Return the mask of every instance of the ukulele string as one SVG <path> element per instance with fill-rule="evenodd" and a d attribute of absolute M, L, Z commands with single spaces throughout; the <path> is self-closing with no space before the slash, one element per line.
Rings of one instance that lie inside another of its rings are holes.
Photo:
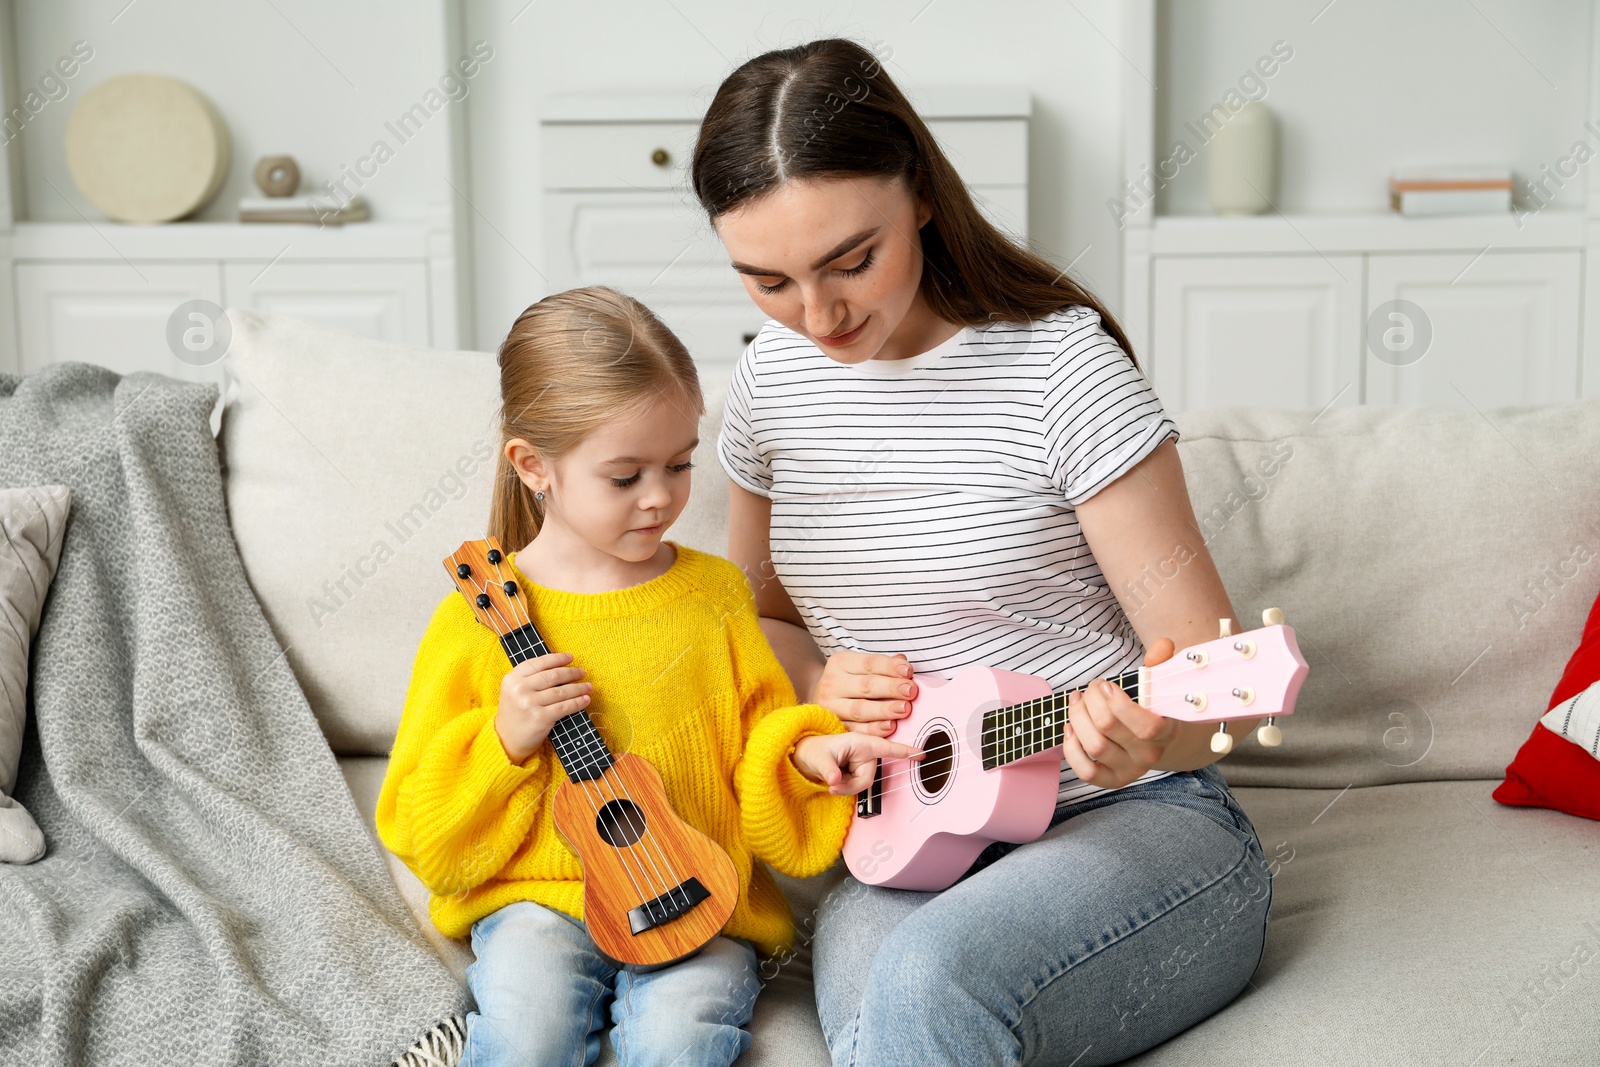
<path fill-rule="evenodd" d="M 505 629 L 505 634 L 511 636 L 513 645 L 518 652 L 528 654 L 529 659 L 537 651 L 521 637 L 517 636 L 520 631 L 521 624 L 514 626 L 505 617 L 491 597 L 488 604 Z M 625 852 L 621 857 L 622 866 L 634 889 L 641 899 L 648 899 L 638 880 L 642 877 L 648 886 L 649 880 L 641 866 L 638 879 L 633 870 L 629 868 Z M 580 786 L 579 790 L 590 807 L 598 823 L 599 811 L 588 791 Z M 562 755 L 561 748 L 553 738 L 548 738 L 558 757 Z M 487 595 L 487 585 L 477 586 L 481 593 Z M 567 759 L 562 757 L 561 762 L 564 767 L 568 767 Z"/>
<path fill-rule="evenodd" d="M 1062 745 L 1065 740 L 1049 745 L 1041 744 L 1048 739 L 1045 731 L 1054 727 L 1055 723 L 1046 720 L 1055 717 L 1055 710 L 1046 710 L 1042 703 L 1038 714 L 1010 725 L 1023 727 L 1027 744 L 1042 746 L 1028 755 L 1034 755 Z M 901 784 L 890 784 L 888 778 L 895 773 L 888 764 L 909 764 L 913 762 L 907 759 L 893 758 L 885 759 L 884 782 L 877 795 L 882 798 L 898 791 L 915 788 L 916 783 L 911 777 L 911 768 L 906 768 L 907 781 Z M 1087 686 L 1074 689 L 1064 689 L 1053 693 L 1049 696 L 998 708 L 986 714 L 990 715 L 1013 708 L 1020 708 L 1033 703 L 1061 699 L 1074 692 L 1083 692 Z M 1017 735 L 1011 734 L 1000 738 L 997 725 L 994 741 L 997 752 L 1009 741 L 1014 741 Z M 1136 672 L 1125 672 L 1115 678 L 1119 683 L 1125 679 L 1136 678 Z M 1065 713 L 1064 706 L 1058 710 Z"/>
<path fill-rule="evenodd" d="M 682 895 L 684 906 L 688 905 L 687 890 L 682 888 L 683 881 L 678 875 L 667 851 L 655 837 L 647 818 L 641 826 L 637 816 L 642 810 L 634 800 L 620 774 L 613 776 L 601 770 L 597 780 L 602 788 L 610 790 L 610 797 L 633 833 L 634 839 L 642 845 L 641 854 L 655 873 L 657 880 L 668 895 L 675 891 Z M 587 762 L 585 770 L 597 769 L 600 764 L 600 751 L 595 750 L 583 754 Z M 661 870 L 651 852 L 651 844 L 659 855 L 670 879 L 664 881 Z M 504 585 L 499 563 L 493 563 L 496 577 Z M 527 616 L 524 624 L 532 624 L 528 608 L 522 607 L 522 615 Z M 641 904 L 664 894 L 657 893 L 641 900 Z M 509 602 L 520 603 L 520 598 L 508 597 Z M 617 787 L 621 788 L 621 797 L 617 792 Z"/>
<path fill-rule="evenodd" d="M 1092 682 L 1084 686 L 1056 691 L 1047 696 L 995 709 L 987 714 L 992 715 L 1002 711 L 1034 705 L 1039 705 L 1020 720 L 1007 725 L 1022 728 L 1029 744 L 1040 744 L 1047 739 L 1046 731 L 1054 728 L 1056 724 L 1066 718 L 1066 706 L 1055 707 L 1047 706 L 1047 702 L 1060 700 L 1074 693 L 1084 692 Z M 906 759 L 885 758 L 884 783 L 876 795 L 881 798 L 902 790 L 915 788 L 916 782 L 910 778 L 910 767 L 906 768 L 907 782 L 893 786 L 887 781 L 894 772 L 889 765 L 914 762 Z M 1131 696 L 1129 686 L 1137 686 L 1138 669 L 1120 673 L 1112 681 Z M 1000 727 L 996 724 L 994 742 L 997 752 L 1009 741 L 1015 741 L 1015 733 L 1002 738 L 999 734 Z M 1180 666 L 1170 673 L 1175 675 L 1202 669 L 1199 665 Z M 1042 747 L 1030 755 L 1035 755 L 1064 743 L 1064 741 Z M 1238 718 L 1259 717 L 1242 715 Z"/>

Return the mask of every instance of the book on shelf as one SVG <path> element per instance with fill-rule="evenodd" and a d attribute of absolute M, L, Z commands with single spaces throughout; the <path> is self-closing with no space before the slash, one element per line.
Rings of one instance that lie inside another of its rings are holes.
<path fill-rule="evenodd" d="M 1511 168 L 1497 165 L 1463 165 L 1395 169 L 1389 180 L 1390 203 L 1393 210 L 1407 216 L 1509 213 L 1512 209 L 1513 181 Z"/>
<path fill-rule="evenodd" d="M 268 223 L 304 223 L 340 225 L 347 222 L 363 221 L 369 218 L 369 208 L 363 197 L 356 196 L 339 208 L 320 207 L 307 197 L 292 196 L 288 197 L 246 197 L 239 200 L 238 216 L 239 222 Z"/>

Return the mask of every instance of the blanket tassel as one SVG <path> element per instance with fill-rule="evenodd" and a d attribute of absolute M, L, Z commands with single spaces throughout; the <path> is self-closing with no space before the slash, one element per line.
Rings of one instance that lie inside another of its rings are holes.
<path fill-rule="evenodd" d="M 452 1016 L 426 1033 L 405 1053 L 394 1062 L 394 1067 L 457 1067 L 464 1052 L 466 1029 L 465 1021 L 460 1016 Z"/>

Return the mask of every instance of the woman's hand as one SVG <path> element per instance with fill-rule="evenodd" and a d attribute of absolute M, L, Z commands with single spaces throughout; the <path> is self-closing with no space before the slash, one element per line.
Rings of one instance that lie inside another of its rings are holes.
<path fill-rule="evenodd" d="M 570 665 L 572 653 L 558 651 L 515 665 L 502 679 L 500 700 L 495 719 L 496 732 L 509 760 L 517 764 L 523 763 L 543 744 L 556 721 L 585 707 L 590 702 L 593 685 L 582 681 L 584 670 Z"/>
<path fill-rule="evenodd" d="M 1090 684 L 1082 693 L 1072 692 L 1068 699 L 1068 723 L 1065 730 L 1064 751 L 1067 762 L 1082 781 L 1104 788 L 1116 788 L 1134 782 L 1163 758 L 1168 746 L 1178 738 L 1183 723 L 1155 713 L 1138 705 L 1123 690 L 1102 678 Z M 1172 640 L 1160 637 L 1147 650 L 1144 666 L 1153 666 L 1170 658 L 1175 653 Z"/>
<path fill-rule="evenodd" d="M 909 662 L 905 656 L 839 651 L 828 658 L 811 700 L 827 708 L 842 720 L 849 730 L 884 736 L 893 732 L 899 720 L 909 713 L 917 691 Z"/>
<path fill-rule="evenodd" d="M 805 736 L 796 743 L 791 759 L 796 768 L 811 781 L 828 785 L 831 793 L 838 795 L 854 795 L 866 789 L 873 782 L 878 758 L 921 760 L 923 751 L 862 732 L 846 732 L 841 734 Z"/>

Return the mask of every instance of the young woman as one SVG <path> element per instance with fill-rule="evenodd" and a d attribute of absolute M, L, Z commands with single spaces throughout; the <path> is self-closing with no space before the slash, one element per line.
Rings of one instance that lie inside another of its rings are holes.
<path fill-rule="evenodd" d="M 720 85 L 702 124 L 693 160 L 693 186 L 753 300 L 770 318 L 736 366 L 718 449 L 732 485 L 730 556 L 751 578 L 763 628 L 802 699 L 825 705 L 855 730 L 886 734 L 908 710 L 917 672 L 947 674 L 976 663 L 1043 677 L 1058 689 L 1101 679 L 1214 637 L 1233 610 L 1194 521 L 1170 422 L 1139 370 L 1122 330 L 1091 293 L 987 223 L 922 121 L 868 50 L 836 38 L 760 55 Z M 848 879 L 824 901 L 813 950 L 819 1012 L 835 1064 L 1109 1064 L 1139 1052 L 1211 1015 L 1245 988 L 1263 950 L 1271 893 L 1258 837 L 1213 765 L 1208 726 L 1184 725 L 1143 710 L 1106 682 L 1071 700 L 1058 807 L 1050 831 L 1032 844 L 991 847 L 960 882 L 938 894 L 879 889 Z"/>

